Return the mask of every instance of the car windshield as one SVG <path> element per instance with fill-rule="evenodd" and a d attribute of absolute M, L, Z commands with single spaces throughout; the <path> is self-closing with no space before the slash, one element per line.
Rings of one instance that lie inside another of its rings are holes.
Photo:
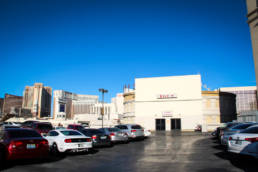
<path fill-rule="evenodd" d="M 258 126 L 254 126 L 256 127 L 251 127 L 244 130 L 239 133 L 249 133 L 258 134 Z"/>
<path fill-rule="evenodd" d="M 39 130 L 52 130 L 52 126 L 49 124 L 38 124 L 37 127 Z"/>
<path fill-rule="evenodd" d="M 141 129 L 143 128 L 139 125 L 134 125 L 133 124 L 132 129 Z"/>
<path fill-rule="evenodd" d="M 21 138 L 36 137 L 41 137 L 41 136 L 38 132 L 31 130 L 9 130 L 8 133 L 9 137 L 12 138 Z"/>
<path fill-rule="evenodd" d="M 237 125 L 240 123 L 230 123 L 225 127 L 229 128 Z"/>
<path fill-rule="evenodd" d="M 72 136 L 81 135 L 79 132 L 75 131 L 61 131 L 62 134 L 66 136 Z"/>
<path fill-rule="evenodd" d="M 112 132 L 116 132 L 121 131 L 117 128 L 109 128 L 108 131 Z"/>
<path fill-rule="evenodd" d="M 241 124 L 233 127 L 231 128 L 233 129 L 245 129 L 251 126 L 252 125 L 254 124 Z"/>

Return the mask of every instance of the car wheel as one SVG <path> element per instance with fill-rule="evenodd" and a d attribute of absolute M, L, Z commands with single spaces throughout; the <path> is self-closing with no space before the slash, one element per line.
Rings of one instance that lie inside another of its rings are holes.
<path fill-rule="evenodd" d="M 55 154 L 53 155 L 58 155 L 60 153 L 58 149 L 58 147 L 56 143 L 54 143 L 51 147 L 51 153 Z"/>

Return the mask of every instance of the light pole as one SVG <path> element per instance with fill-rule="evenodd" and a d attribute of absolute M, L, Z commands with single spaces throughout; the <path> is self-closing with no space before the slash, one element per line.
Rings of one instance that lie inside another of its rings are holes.
<path fill-rule="evenodd" d="M 104 93 L 107 93 L 109 91 L 102 88 L 100 88 L 99 91 L 100 92 L 102 93 L 102 108 L 101 112 L 102 118 L 102 127 L 103 129 L 103 125 L 104 111 Z"/>

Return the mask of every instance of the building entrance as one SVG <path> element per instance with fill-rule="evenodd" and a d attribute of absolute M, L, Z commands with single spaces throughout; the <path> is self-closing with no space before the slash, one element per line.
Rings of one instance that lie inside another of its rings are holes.
<path fill-rule="evenodd" d="M 156 130 L 165 130 L 166 126 L 165 128 L 165 119 L 156 119 Z"/>
<path fill-rule="evenodd" d="M 181 130 L 181 119 L 179 118 L 174 118 L 176 119 L 171 119 L 171 130 Z"/>

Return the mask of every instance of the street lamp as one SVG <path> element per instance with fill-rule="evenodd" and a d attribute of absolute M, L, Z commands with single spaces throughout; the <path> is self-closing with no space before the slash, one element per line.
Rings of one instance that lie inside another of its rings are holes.
<path fill-rule="evenodd" d="M 102 108 L 101 112 L 102 118 L 102 127 L 103 129 L 103 125 L 104 111 L 104 93 L 107 93 L 109 91 L 102 88 L 100 88 L 99 91 L 100 92 L 102 93 Z"/>

